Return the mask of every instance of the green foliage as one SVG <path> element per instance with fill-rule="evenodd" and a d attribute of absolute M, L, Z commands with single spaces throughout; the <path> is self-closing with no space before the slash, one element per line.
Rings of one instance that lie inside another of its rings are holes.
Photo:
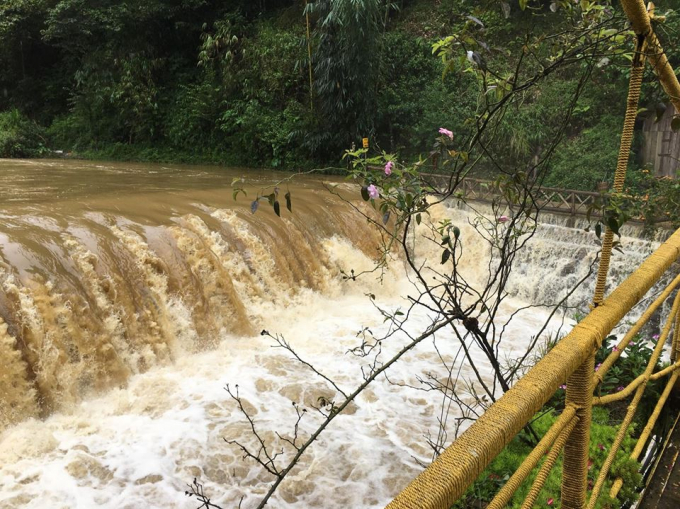
<path fill-rule="evenodd" d="M 647 342 L 643 339 L 642 335 L 637 334 L 625 349 L 625 355 L 621 356 L 605 375 L 605 379 L 599 387 L 599 391 L 604 394 L 615 392 L 621 389 L 629 384 L 644 372 L 652 354 L 653 350 Z M 611 354 L 614 349 L 617 349 L 615 336 L 611 336 L 607 338 L 607 345 L 598 350 L 596 357 L 596 362 L 598 366 Z"/>
<path fill-rule="evenodd" d="M 634 173 L 637 177 L 632 186 L 631 214 L 644 220 L 647 227 L 652 229 L 660 222 L 669 222 L 674 229 L 680 227 L 680 181 L 669 177 L 654 177 L 648 168 Z"/>
<path fill-rule="evenodd" d="M 223 146 L 224 141 L 217 126 L 225 100 L 221 87 L 216 84 L 214 70 L 206 70 L 203 78 L 194 83 L 181 84 L 170 93 L 171 98 L 163 112 L 162 124 L 165 137 L 172 146 L 185 149 L 205 145 L 215 147 Z"/>
<path fill-rule="evenodd" d="M 532 448 L 519 435 L 505 448 L 452 508 L 457 509 L 476 507 L 484 507 L 484 503 L 490 501 L 498 490 L 517 469 Z M 624 482 L 624 488 L 616 501 L 609 498 L 608 494 L 611 481 L 606 482 L 596 506 L 600 509 L 613 509 L 620 506 L 622 502 L 636 500 L 635 488 L 640 484 L 639 464 L 628 457 L 635 443 L 630 431 L 624 439 L 622 446 L 617 453 L 611 470 L 610 479 L 621 475 Z M 601 408 L 594 408 L 589 453 L 589 465 L 588 478 L 590 487 L 594 483 L 618 431 L 618 426 L 611 422 L 608 411 Z M 548 507 L 559 508 L 562 476 L 562 457 L 560 457 L 551 471 L 534 505 L 538 508 Z M 512 509 L 521 507 L 542 462 L 538 466 L 516 492 L 508 505 Z M 532 422 L 532 426 L 539 436 L 543 436 L 558 417 L 550 411 L 537 416 Z"/>
<path fill-rule="evenodd" d="M 337 153 L 356 139 L 373 133 L 375 113 L 378 69 L 381 52 L 380 33 L 384 26 L 387 5 L 381 0 L 318 0 L 308 5 L 308 11 L 315 19 L 313 67 L 314 71 L 314 90 L 323 123 L 317 123 L 315 136 L 307 142 L 312 150 L 328 153 Z M 334 122 L 331 130 L 325 124 L 330 118 Z"/>
<path fill-rule="evenodd" d="M 43 129 L 25 117 L 16 109 L 5 112 L 0 112 L 0 157 L 33 157 L 38 156 L 46 152 L 45 141 Z"/>
<path fill-rule="evenodd" d="M 622 117 L 606 115 L 598 119 L 595 124 L 584 128 L 577 136 L 570 137 L 556 153 L 553 159 L 550 171 L 545 181 L 545 185 L 553 187 L 559 187 L 571 189 L 595 190 L 598 182 L 611 180 L 616 166 L 620 134 L 623 123 Z"/>
<path fill-rule="evenodd" d="M 528 1 L 523 11 L 515 1 L 485 6 L 462 0 L 444 0 L 436 4 L 415 0 L 395 4 L 380 0 L 318 0 L 307 7 L 312 29 L 313 102 L 310 107 L 305 17 L 302 5 L 291 0 L 276 0 L 263 4 L 235 0 L 217 5 L 201 0 L 150 0 L 143 2 L 67 0 L 15 0 L 0 7 L 0 111 L 15 108 L 47 127 L 55 148 L 132 156 L 155 146 L 161 155 L 171 151 L 193 160 L 197 153 L 242 164 L 287 167 L 337 161 L 340 151 L 368 135 L 374 145 L 404 159 L 429 150 L 429 137 L 441 126 L 458 133 L 470 130 L 482 97 L 502 98 L 510 88 L 511 61 L 527 41 L 521 34 L 530 29 L 539 45 L 542 35 L 576 22 L 593 23 L 609 13 L 602 2 L 558 2 L 560 9 L 554 14 L 546 2 Z M 566 143 L 551 159 L 547 184 L 588 190 L 613 172 L 625 98 L 626 76 L 618 67 L 624 59 L 614 56 L 595 69 L 565 133 Z M 559 74 L 515 100 L 497 131 L 495 140 L 479 163 L 493 179 L 499 171 L 524 170 L 528 161 L 540 159 L 562 125 L 564 100 L 576 89 L 575 72 Z M 475 49 L 497 68 L 498 76 L 481 74 L 465 57 L 465 49 Z M 602 49 L 616 55 L 622 40 L 612 38 Z M 664 26 L 672 33 L 680 19 L 673 11 Z M 533 45 L 535 60 L 550 61 L 548 52 Z M 656 100 L 655 92 L 646 90 L 645 100 Z M 122 148 L 123 143 L 140 148 Z"/>
<path fill-rule="evenodd" d="M 460 100 L 460 96 L 469 96 L 473 82 L 468 76 L 450 75 L 441 80 L 441 63 L 432 56 L 431 42 L 405 32 L 395 31 L 386 33 L 383 39 L 384 49 L 380 72 L 381 80 L 378 91 L 378 109 L 376 119 L 376 140 L 378 145 L 391 152 L 398 152 L 403 156 L 412 156 L 429 150 L 429 141 L 438 128 L 444 126 L 455 132 L 460 132 L 464 127 L 464 120 L 473 114 L 474 104 Z"/>

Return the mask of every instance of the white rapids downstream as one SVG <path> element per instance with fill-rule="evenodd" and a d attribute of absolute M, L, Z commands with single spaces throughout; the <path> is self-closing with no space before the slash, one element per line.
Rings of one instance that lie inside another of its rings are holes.
<path fill-rule="evenodd" d="M 0 509 L 195 508 L 199 503 L 183 492 L 196 477 L 213 501 L 225 508 L 254 507 L 267 490 L 273 478 L 225 440 L 235 440 L 256 448 L 248 423 L 224 388 L 236 386 L 261 435 L 273 445 L 277 433 L 290 438 L 297 417 L 292 402 L 307 408 L 338 396 L 332 388 L 258 331 L 281 333 L 295 350 L 350 393 L 360 382 L 367 361 L 347 352 L 359 344 L 358 333 L 367 327 L 377 334 L 388 327 L 371 299 L 390 312 L 404 307 L 412 286 L 402 262 L 395 259 L 381 282 L 373 274 L 348 282 L 340 274 L 372 269 L 378 237 L 369 224 L 326 189 L 336 183 L 357 207 L 365 207 L 353 186 L 337 178 L 299 177 L 280 190 L 291 192 L 293 213 L 283 209 L 279 219 L 264 200 L 256 214 L 249 212 L 252 198 L 288 175 L 235 169 L 63 161 L 0 161 Z M 415 348 L 378 380 L 339 416 L 312 446 L 269 503 L 271 507 L 369 508 L 385 506 L 432 459 L 427 437 L 437 434 L 442 393 L 403 388 L 401 382 L 418 385 L 418 377 L 444 377 L 441 358 L 452 360 L 460 348 L 449 330 Z M 516 262 L 503 312 L 505 317 L 526 305 L 556 302 L 586 271 L 598 251 L 593 235 L 554 217 L 546 219 Z M 474 277 L 489 255 L 468 222 L 471 212 L 450 205 L 437 207 L 432 215 L 460 224 L 465 251 L 460 267 Z M 547 318 L 546 308 L 532 307 L 518 313 L 507 329 L 502 355 L 508 358 L 523 348 Z M 625 254 L 613 257 L 612 279 L 619 282 L 653 250 L 658 243 L 625 237 Z M 416 335 L 431 323 L 426 313 L 415 313 L 408 322 L 408 331 Z M 403 333 L 384 342 L 382 361 L 408 342 Z M 319 416 L 311 409 L 301 421 L 299 435 L 303 438 L 319 424 Z M 231 181 L 245 175 L 249 198 L 232 199 Z M 571 297 L 570 304 L 588 301 L 593 278 Z M 473 357 L 486 367 L 481 351 L 472 350 Z M 549 330 L 555 331 L 562 322 L 557 318 Z M 461 380 L 471 375 L 463 366 Z"/>

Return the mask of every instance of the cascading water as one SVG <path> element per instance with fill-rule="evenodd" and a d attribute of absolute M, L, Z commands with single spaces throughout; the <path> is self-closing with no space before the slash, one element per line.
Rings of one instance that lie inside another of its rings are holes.
<path fill-rule="evenodd" d="M 562 300 L 580 281 L 585 280 L 570 296 L 565 304 L 580 311 L 587 311 L 592 298 L 596 277 L 598 256 L 600 245 L 592 231 L 586 231 L 590 223 L 584 218 L 542 212 L 535 232 L 525 248 L 518 252 L 508 284 L 509 294 L 523 302 L 550 306 Z M 649 254 L 664 240 L 668 232 L 660 229 L 653 238 L 645 238 L 642 226 L 632 224 L 622 227 L 621 249 L 613 252 L 608 276 L 607 294 L 613 289 L 644 261 Z M 471 208 L 458 202 L 450 201 L 443 215 L 450 217 L 459 216 L 458 224 L 469 224 L 476 214 L 491 215 L 491 208 L 483 204 L 475 204 L 473 213 Z M 470 253 L 469 261 L 488 259 L 487 244 L 481 241 L 470 227 L 467 237 L 473 239 L 472 245 L 465 246 Z M 632 316 L 640 313 L 633 311 Z"/>
<path fill-rule="evenodd" d="M 335 397 L 334 391 L 257 331 L 265 329 L 283 333 L 304 359 L 310 359 L 347 390 L 360 382 L 364 360 L 347 354 L 363 327 L 384 328 L 383 317 L 365 294 L 375 294 L 380 305 L 396 310 L 412 288 L 398 259 L 380 284 L 371 276 L 344 282 L 339 273 L 372 269 L 378 235 L 350 206 L 330 194 L 323 183 L 337 184 L 347 197 L 358 195 L 355 188 L 338 179 L 298 178 L 291 185 L 293 213 L 283 210 L 281 219 L 263 202 L 257 214 L 250 213 L 250 203 L 259 189 L 274 184 L 280 176 L 248 171 L 58 161 L 0 161 L 0 256 L 0 356 L 0 508 L 195 507 L 196 502 L 181 495 L 194 476 L 205 483 L 215 503 L 234 508 L 244 495 L 244 508 L 262 496 L 272 478 L 222 439 L 248 440 L 249 426 L 222 387 L 235 383 L 267 440 L 274 439 L 273 430 L 288 434 L 295 423 L 291 400 L 307 407 Z M 431 457 L 424 434 L 436 433 L 441 394 L 400 388 L 381 379 L 342 414 L 309 452 L 272 501 L 273 507 L 381 507 L 419 471 L 418 461 Z M 534 239 L 517 260 L 510 286 L 509 312 L 527 303 L 555 302 L 584 272 L 598 250 L 592 235 L 552 220 L 541 225 Z M 394 367 L 389 378 L 416 383 L 416 376 L 435 372 L 441 356 L 452 358 L 458 349 L 450 333 L 436 336 L 439 353 L 430 348 L 416 349 Z M 435 208 L 432 219 L 450 218 L 462 227 L 465 251 L 462 267 L 473 277 L 489 253 L 468 224 L 471 214 L 452 205 Z M 524 346 L 547 315 L 535 309 L 520 315 L 507 330 L 507 351 Z M 614 257 L 613 280 L 631 272 L 656 244 L 625 238 L 626 255 Z M 231 200 L 231 181 L 247 173 L 248 199 Z M 428 326 L 429 317 L 414 315 L 408 325 L 414 334 Z M 592 284 L 576 293 L 570 303 L 589 300 Z M 314 429 L 314 416 L 301 422 L 302 434 Z M 384 345 L 387 354 L 404 342 Z M 472 355 L 484 364 L 481 351 Z"/>

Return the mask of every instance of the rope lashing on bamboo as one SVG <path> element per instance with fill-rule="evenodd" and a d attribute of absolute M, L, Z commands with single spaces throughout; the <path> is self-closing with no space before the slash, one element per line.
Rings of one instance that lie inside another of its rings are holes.
<path fill-rule="evenodd" d="M 643 373 L 624 388 L 618 392 L 599 397 L 594 397 L 593 402 L 593 406 L 603 406 L 625 399 L 631 395 L 639 385 L 645 381 L 645 377 Z M 680 361 L 673 364 L 653 374 L 649 377 L 649 381 L 654 381 L 662 378 L 675 371 L 680 369 Z"/>
<path fill-rule="evenodd" d="M 653 253 L 622 283 L 611 294 L 605 301 L 580 322 L 542 359 L 533 367 L 456 440 L 427 468 L 422 472 L 388 505 L 388 509 L 449 509 L 453 503 L 461 497 L 467 488 L 502 450 L 578 367 L 582 365 L 594 348 L 598 347 L 609 333 L 642 298 L 680 256 L 680 230 L 678 230 Z"/>
<path fill-rule="evenodd" d="M 671 361 L 677 361 L 678 348 L 680 345 L 680 312 L 676 318 L 674 330 L 674 334 L 672 344 L 671 354 L 670 357 Z"/>
<path fill-rule="evenodd" d="M 502 509 L 506 507 L 515 492 L 526 479 L 546 453 L 559 437 L 565 434 L 565 428 L 572 424 L 566 434 L 570 433 L 576 418 L 576 408 L 570 405 L 565 407 L 563 412 L 536 446 L 529 454 L 518 468 L 499 491 L 487 507 L 487 509 Z"/>
<path fill-rule="evenodd" d="M 558 437 L 553 448 L 549 452 L 534 481 L 533 485 L 529 491 L 525 500 L 520 509 L 531 509 L 539 495 L 559 455 L 562 451 L 565 445 L 578 421 L 578 417 L 576 417 L 569 422 L 564 431 Z"/>
<path fill-rule="evenodd" d="M 588 464 L 589 457 L 588 450 L 588 445 L 590 441 L 590 428 L 592 417 L 593 380 L 592 376 L 594 369 L 594 353 L 595 347 L 591 346 L 588 351 L 589 355 L 567 380 L 567 388 L 566 403 L 577 406 L 577 414 L 579 421 L 570 435 L 570 439 L 565 446 L 561 492 L 561 504 L 564 509 L 579 509 L 583 507 L 586 499 Z"/>
<path fill-rule="evenodd" d="M 652 375 L 649 379 L 653 380 L 662 376 L 673 368 L 673 373 L 666 385 L 653 411 L 630 456 L 634 460 L 638 459 L 651 435 L 654 427 L 669 396 L 677 381 L 680 374 L 677 370 L 680 368 L 680 363 L 676 363 Z M 612 498 L 616 497 L 623 484 L 622 478 L 617 478 L 613 484 L 609 494 Z M 680 331 L 678 327 L 680 323 L 680 306 L 676 313 L 675 320 L 673 344 L 675 344 L 680 335 Z M 672 321 L 672 316 L 668 318 L 668 323 Z M 663 340 L 659 338 L 660 343 Z M 665 337 L 663 341 L 665 344 Z"/>
<path fill-rule="evenodd" d="M 624 316 L 642 297 L 680 255 L 680 230 L 678 230 L 623 283 L 603 302 L 608 263 L 601 286 L 601 299 L 594 299 L 596 308 L 521 379 L 476 422 L 452 444 L 424 471 L 414 480 L 387 506 L 391 509 L 448 509 L 549 398 L 567 377 L 581 370 L 578 377 L 581 382 L 577 399 L 592 400 L 592 361 L 594 349 L 600 347 L 605 337 Z M 648 13 L 640 0 L 622 0 L 623 6 L 638 36 L 638 45 L 644 41 L 650 49 L 649 60 L 676 108 L 680 112 L 680 85 L 651 27 Z M 562 504 L 563 509 L 582 508 L 586 488 L 581 481 L 577 486 L 583 496 L 574 496 L 575 505 Z M 567 469 L 569 440 L 565 445 L 565 471 Z M 563 485 L 563 495 L 572 493 Z M 577 462 L 583 463 L 580 453 Z M 574 428 L 581 428 L 581 420 Z M 590 374 L 585 372 L 589 366 Z"/>
<path fill-rule="evenodd" d="M 643 51 L 645 47 L 644 37 L 637 37 L 636 46 L 631 68 L 626 112 L 620 140 L 620 145 L 613 186 L 613 192 L 622 193 L 624 189 L 625 178 L 631 150 L 634 133 L 635 120 L 638 113 L 638 107 L 644 71 L 645 60 Z M 593 305 L 598 306 L 603 302 L 606 283 L 610 262 L 614 234 L 607 224 L 603 240 Z"/>
<path fill-rule="evenodd" d="M 668 381 L 666 386 L 656 405 L 654 410 L 647 423 L 633 451 L 630 456 L 632 459 L 637 460 L 650 436 L 658 418 L 670 394 L 676 383 L 680 374 L 676 370 Z M 610 491 L 610 497 L 615 498 L 623 485 L 623 481 L 621 478 L 617 478 L 614 482 Z"/>
<path fill-rule="evenodd" d="M 642 0 L 621 0 L 622 6 L 630 22 L 635 33 L 639 36 L 644 36 L 646 41 L 647 55 L 646 55 L 664 90 L 675 107 L 676 111 L 680 113 L 680 84 L 651 25 L 650 13 Z"/>
<path fill-rule="evenodd" d="M 651 382 L 662 378 L 672 372 L 680 369 L 680 361 L 676 361 L 675 363 L 653 374 L 650 378 Z"/>
<path fill-rule="evenodd" d="M 680 374 L 676 371 L 669 379 L 656 405 L 654 410 L 649 419 L 643 431 L 640 436 L 634 449 L 631 453 L 631 458 L 637 460 L 644 449 L 644 445 L 650 437 L 654 427 L 673 388 L 677 379 Z"/>
<path fill-rule="evenodd" d="M 593 509 L 596 503 L 617 452 L 623 442 L 629 426 L 632 421 L 647 384 L 653 372 L 655 366 L 663 350 L 665 342 L 670 332 L 671 327 L 680 307 L 680 293 L 675 297 L 671 312 L 660 337 L 654 349 L 643 374 L 645 378 L 644 382 L 636 389 L 635 395 L 627 410 L 626 416 L 620 426 L 616 436 L 593 487 L 587 509 Z"/>
<path fill-rule="evenodd" d="M 604 380 L 605 376 L 611 367 L 618 359 L 630 342 L 638 333 L 651 317 L 657 310 L 680 284 L 680 274 L 674 278 L 674 279 L 654 301 L 640 317 L 619 343 L 616 348 L 603 362 L 598 370 L 594 375 L 595 381 L 595 387 Z"/>
<path fill-rule="evenodd" d="M 639 385 L 645 381 L 645 375 L 643 374 L 635 379 L 623 389 L 618 392 L 599 397 L 595 397 L 593 400 L 593 406 L 604 406 L 617 401 L 625 399 L 631 395 Z M 649 381 L 653 381 L 658 380 L 679 369 L 680 369 L 680 362 L 677 362 L 653 374 L 649 377 Z"/>
<path fill-rule="evenodd" d="M 567 381 L 566 402 L 577 406 L 579 419 L 565 448 L 561 494 L 563 509 L 582 509 L 586 501 L 590 435 L 594 381 L 593 375 L 594 369 L 595 349 L 592 348 L 582 366 L 571 375 Z M 645 62 L 643 51 L 645 44 L 645 37 L 637 37 L 634 57 L 632 61 L 625 118 L 620 140 L 620 145 L 613 187 L 614 193 L 622 193 L 633 139 Z M 613 230 L 606 224 L 593 301 L 593 309 L 603 304 L 613 244 Z"/>

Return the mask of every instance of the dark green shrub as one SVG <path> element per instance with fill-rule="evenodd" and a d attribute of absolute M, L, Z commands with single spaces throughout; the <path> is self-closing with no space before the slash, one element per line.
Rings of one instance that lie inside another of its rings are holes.
<path fill-rule="evenodd" d="M 13 109 L 5 112 L 0 112 L 0 157 L 18 158 L 39 156 L 47 151 L 43 129 L 39 126 L 25 117 L 17 110 L 17 109 Z"/>
<path fill-rule="evenodd" d="M 499 488 L 517 469 L 532 448 L 519 434 L 501 453 L 479 477 L 452 509 L 468 509 L 474 507 L 485 507 L 485 503 L 491 500 Z M 614 509 L 619 507 L 623 501 L 636 499 L 635 489 L 642 480 L 638 472 L 639 464 L 628 457 L 636 441 L 631 437 L 633 429 L 629 429 L 621 447 L 616 455 L 609 479 L 622 476 L 625 490 L 620 493 L 617 501 L 612 500 L 608 495 L 611 481 L 606 482 L 596 506 L 599 509 Z M 616 435 L 619 429 L 617 425 L 612 424 L 608 410 L 601 408 L 594 408 L 589 453 L 589 467 L 588 478 L 590 487 L 594 483 Z M 562 456 L 560 456 L 548 477 L 533 507 L 542 508 L 547 507 L 559 508 L 562 476 Z M 514 495 L 507 507 L 514 509 L 521 508 L 542 461 Z M 558 417 L 554 412 L 548 411 L 535 419 L 531 424 L 539 436 L 543 436 Z"/>

